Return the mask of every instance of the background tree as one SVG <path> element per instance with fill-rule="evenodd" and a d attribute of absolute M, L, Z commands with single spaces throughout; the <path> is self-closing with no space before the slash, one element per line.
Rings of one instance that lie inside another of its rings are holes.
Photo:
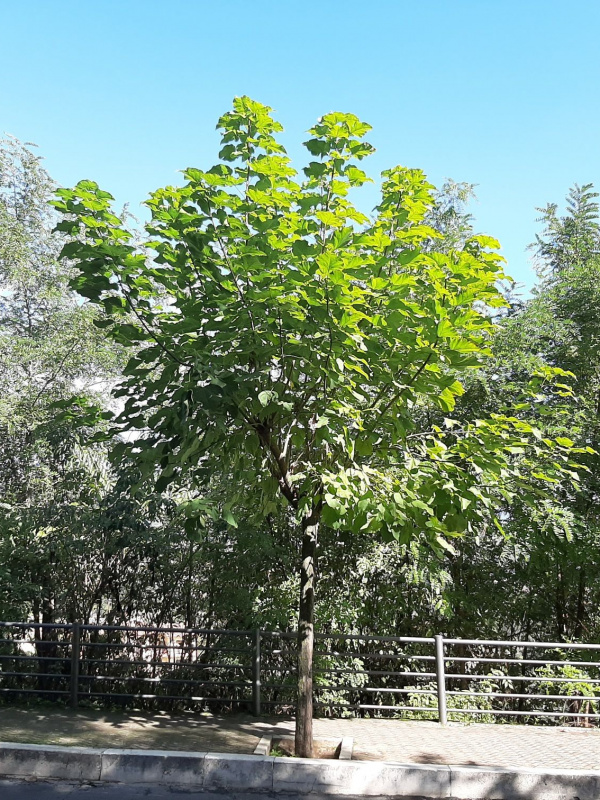
<path fill-rule="evenodd" d="M 449 607 L 463 610 L 463 621 L 473 634 L 493 616 L 492 607 L 510 609 L 506 617 L 504 637 L 564 640 L 597 637 L 598 515 L 598 469 L 599 325 L 598 209 L 592 185 L 571 188 L 563 216 L 555 203 L 543 208 L 542 231 L 534 246 L 540 279 L 530 299 L 513 307 L 512 313 L 499 320 L 493 346 L 494 356 L 466 385 L 466 392 L 454 414 L 458 418 L 499 410 L 506 402 L 515 405 L 532 372 L 550 366 L 569 371 L 573 394 L 531 407 L 529 417 L 543 435 L 588 449 L 581 459 L 585 466 L 578 484 L 558 478 L 550 495 L 541 503 L 531 505 L 517 498 L 505 515 L 503 526 L 509 540 L 490 531 L 476 543 L 463 541 L 460 556 L 453 564 L 453 580 L 448 596 Z"/>
<path fill-rule="evenodd" d="M 105 483 L 105 458 L 98 447 L 83 453 L 71 423 L 59 420 L 51 405 L 55 401 L 86 390 L 96 398 L 99 384 L 119 367 L 115 349 L 92 323 L 97 312 L 69 290 L 70 269 L 57 260 L 62 243 L 52 232 L 56 219 L 49 202 L 56 187 L 31 149 L 14 139 L 0 140 L 0 509 L 0 531 L 2 548 L 18 557 L 2 560 L 4 571 L 0 604 L 5 615 L 17 614 L 23 600 L 34 592 L 34 618 L 52 622 L 54 605 L 53 564 L 57 549 L 43 541 L 51 530 L 64 541 L 66 528 L 70 528 L 76 515 L 76 506 L 93 503 Z"/>
<path fill-rule="evenodd" d="M 566 212 L 564 216 L 558 216 L 558 206 L 555 202 L 537 210 L 542 214 L 538 221 L 543 223 L 544 228 L 541 234 L 537 234 L 535 243 L 531 246 L 534 251 L 542 274 L 557 275 L 564 269 L 568 270 L 577 265 L 581 266 L 600 253 L 600 226 L 598 218 L 598 204 L 596 200 L 599 194 L 593 191 L 593 183 L 582 186 L 575 184 L 569 191 L 566 201 Z"/>

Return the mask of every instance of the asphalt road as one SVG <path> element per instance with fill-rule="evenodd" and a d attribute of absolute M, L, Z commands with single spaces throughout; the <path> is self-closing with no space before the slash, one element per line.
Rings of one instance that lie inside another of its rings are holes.
<path fill-rule="evenodd" d="M 82 784 L 70 782 L 37 780 L 33 781 L 0 780 L 0 800 L 139 800 L 144 797 L 150 800 L 189 800 L 193 798 L 205 800 L 259 800 L 259 797 L 268 800 L 275 800 L 275 795 L 264 794 L 260 795 L 241 792 L 225 793 L 210 792 L 182 787 L 154 787 L 149 785 L 89 784 Z M 294 800 L 294 796 L 290 795 L 285 799 Z"/>
<path fill-rule="evenodd" d="M 266 793 L 226 792 L 210 792 L 182 787 L 155 787 L 147 785 L 89 784 L 35 780 L 36 781 L 18 781 L 0 779 L 0 800 L 139 800 L 144 797 L 150 800 L 217 800 L 281 800 L 280 796 Z M 286 800 L 307 800 L 302 795 L 285 794 Z M 311 800 L 331 800 L 331 797 L 311 795 Z M 345 800 L 359 800 L 359 798 L 346 797 Z M 368 800 L 378 800 L 374 796 Z"/>
<path fill-rule="evenodd" d="M 0 800 L 59 800 L 66 799 L 73 800 L 77 799 L 86 800 L 138 800 L 143 797 L 152 800 L 172 800 L 199 797 L 201 792 L 191 792 L 185 793 L 165 787 L 110 785 L 95 785 L 48 781 L 22 781 L 0 780 Z M 209 800 L 209 794 L 205 793 L 205 800 Z M 217 796 L 210 795 L 213 797 L 217 800 Z"/>

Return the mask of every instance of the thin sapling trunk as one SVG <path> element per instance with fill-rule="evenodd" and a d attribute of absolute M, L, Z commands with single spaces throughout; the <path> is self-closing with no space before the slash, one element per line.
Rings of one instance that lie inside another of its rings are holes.
<path fill-rule="evenodd" d="M 318 530 L 319 526 L 319 512 L 313 509 L 302 521 L 302 560 L 300 574 L 300 593 L 298 631 L 298 696 L 296 720 L 295 752 L 298 757 L 311 758 L 313 754 L 313 666 L 314 632 L 315 562 Z"/>

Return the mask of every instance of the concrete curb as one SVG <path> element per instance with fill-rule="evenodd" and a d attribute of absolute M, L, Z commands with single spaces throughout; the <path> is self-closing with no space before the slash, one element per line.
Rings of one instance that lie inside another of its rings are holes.
<path fill-rule="evenodd" d="M 0 777 L 31 777 L 69 780 L 162 784 L 210 790 L 239 790 L 276 793 L 351 795 L 472 800 L 596 800 L 600 797 L 600 771 L 527 769 L 331 760 L 306 760 L 250 755 L 66 747 L 0 743 Z"/>

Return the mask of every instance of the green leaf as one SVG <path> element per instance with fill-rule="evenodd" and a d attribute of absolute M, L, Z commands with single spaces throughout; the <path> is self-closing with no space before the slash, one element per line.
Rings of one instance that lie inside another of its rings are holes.
<path fill-rule="evenodd" d="M 229 509 L 223 509 L 223 517 L 227 524 L 237 529 L 238 524 L 235 518 L 232 513 Z"/>
<path fill-rule="evenodd" d="M 567 437 L 556 437 L 556 442 L 561 446 L 567 448 L 571 448 L 574 446 L 574 442 L 570 439 Z"/>
<path fill-rule="evenodd" d="M 261 405 L 265 407 L 270 403 L 277 399 L 277 393 L 271 390 L 265 390 L 258 393 L 258 399 Z"/>

